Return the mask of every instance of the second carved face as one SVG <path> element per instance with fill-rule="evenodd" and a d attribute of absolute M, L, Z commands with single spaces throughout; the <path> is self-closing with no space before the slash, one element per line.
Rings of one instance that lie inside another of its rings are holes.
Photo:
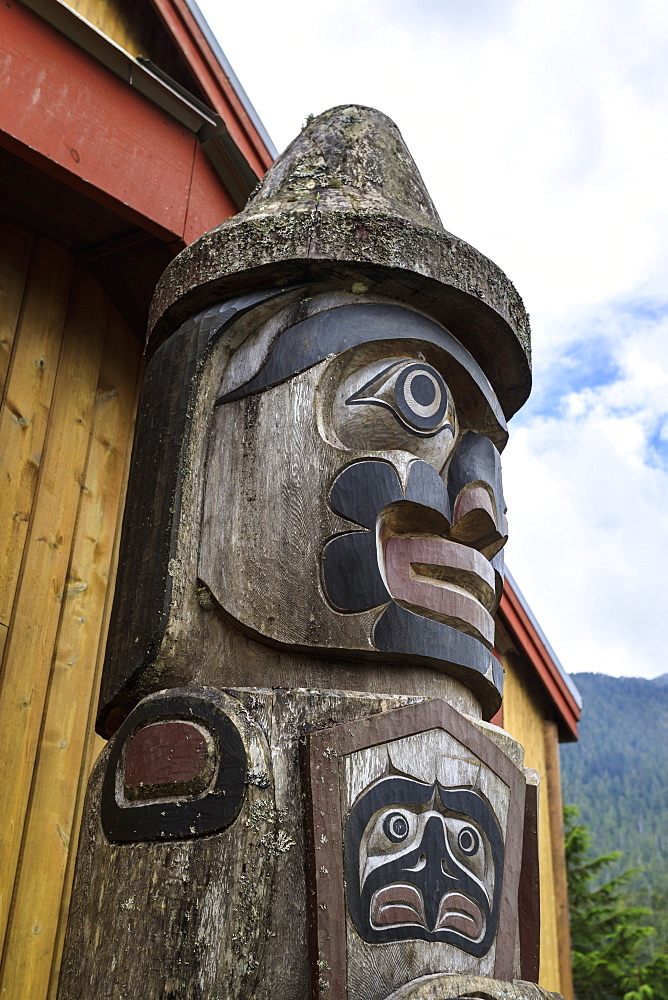
<path fill-rule="evenodd" d="M 352 918 L 359 935 L 369 943 L 416 939 L 451 944 L 479 958 L 488 952 L 497 930 L 504 853 L 503 842 L 497 821 L 488 803 L 474 789 L 446 789 L 437 781 L 430 785 L 405 776 L 387 776 L 374 784 L 356 801 L 346 825 L 345 845 L 347 898 Z"/>

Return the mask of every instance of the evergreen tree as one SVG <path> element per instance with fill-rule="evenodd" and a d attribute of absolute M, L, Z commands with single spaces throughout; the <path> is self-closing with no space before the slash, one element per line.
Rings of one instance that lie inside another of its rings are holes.
<path fill-rule="evenodd" d="M 647 961 L 642 960 L 643 945 L 655 933 L 654 928 L 641 925 L 641 921 L 652 912 L 646 908 L 626 905 L 622 898 L 626 884 L 636 874 L 636 870 L 629 870 L 593 889 L 591 885 L 604 870 L 619 859 L 621 852 L 614 852 L 593 859 L 590 855 L 591 838 L 588 828 L 576 821 L 579 814 L 575 806 L 566 806 L 565 811 L 566 848 L 574 986 L 577 1000 L 668 1000 L 668 954 L 665 950 Z"/>

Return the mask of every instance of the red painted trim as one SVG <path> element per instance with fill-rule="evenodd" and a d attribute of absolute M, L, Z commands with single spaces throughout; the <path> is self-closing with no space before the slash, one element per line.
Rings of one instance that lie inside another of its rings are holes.
<path fill-rule="evenodd" d="M 95 200 L 111 201 L 118 211 L 149 220 L 157 234 L 170 239 L 183 236 L 197 139 L 165 115 L 98 63 L 19 4 L 1 4 L 0 9 L 0 59 L 4 67 L 0 80 L 0 131 L 26 148 L 26 158 L 42 158 L 41 166 L 87 193 Z"/>
<path fill-rule="evenodd" d="M 150 0 L 173 39 L 183 54 L 212 107 L 221 117 L 237 145 L 258 177 L 262 177 L 273 161 L 272 157 L 254 126 L 235 90 L 208 44 L 193 15 L 184 0 Z"/>
<path fill-rule="evenodd" d="M 203 167 L 204 155 L 195 136 L 20 4 L 1 4 L 0 17 L 0 143 L 14 153 L 173 246 L 176 251 L 236 210 L 215 173 Z"/>
<path fill-rule="evenodd" d="M 184 234 L 184 242 L 188 244 L 236 213 L 237 209 L 228 193 L 224 190 L 212 165 L 199 143 L 195 150 L 191 188 Z"/>
<path fill-rule="evenodd" d="M 557 711 L 562 730 L 565 734 L 566 741 L 576 741 L 578 737 L 578 723 L 580 716 L 580 710 L 555 663 L 545 647 L 541 639 L 509 582 L 505 580 L 498 616 L 502 624 L 519 651 L 529 660 Z"/>
<path fill-rule="evenodd" d="M 491 724 L 495 725 L 503 729 L 503 706 L 501 706 L 497 713 L 489 720 Z"/>

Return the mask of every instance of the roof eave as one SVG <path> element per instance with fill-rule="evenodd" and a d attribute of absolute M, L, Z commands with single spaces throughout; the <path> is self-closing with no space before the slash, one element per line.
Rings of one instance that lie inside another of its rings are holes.
<path fill-rule="evenodd" d="M 579 691 L 556 657 L 517 585 L 507 570 L 498 614 L 498 618 L 515 646 L 528 659 L 554 708 L 559 726 L 561 742 L 574 742 L 578 740 L 578 724 L 581 713 L 582 701 Z"/>

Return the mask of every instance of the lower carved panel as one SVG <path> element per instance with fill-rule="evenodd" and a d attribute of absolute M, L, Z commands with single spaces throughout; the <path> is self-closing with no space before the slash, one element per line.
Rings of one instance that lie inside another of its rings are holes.
<path fill-rule="evenodd" d="M 58 1000 L 147 995 L 193 1000 L 386 1000 L 390 997 L 424 998 L 420 991 L 452 982 L 452 974 L 484 976 L 509 988 L 520 971 L 517 948 L 517 903 L 522 847 L 524 773 L 500 747 L 511 738 L 473 723 L 443 702 L 326 691 L 188 688 L 150 695 L 135 710 L 96 764 L 87 799 Z M 425 1000 L 469 994 L 426 992 Z M 493 1000 L 524 995 L 489 993 Z"/>

